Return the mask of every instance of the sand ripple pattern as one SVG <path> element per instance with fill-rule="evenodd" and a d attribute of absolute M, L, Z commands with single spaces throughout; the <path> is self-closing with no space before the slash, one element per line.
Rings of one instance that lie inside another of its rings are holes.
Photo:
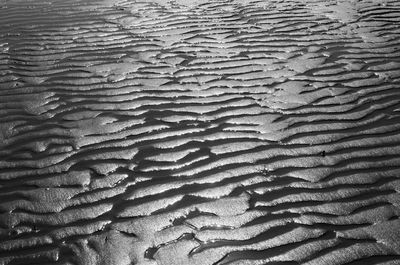
<path fill-rule="evenodd" d="M 202 0 L 194 1 L 136 0 L 72 1 L 50 0 L 0 0 L 0 264 L 127 265 L 225 265 L 298 264 L 315 265 L 400 264 L 400 2 L 396 0 L 287 0 Z"/>

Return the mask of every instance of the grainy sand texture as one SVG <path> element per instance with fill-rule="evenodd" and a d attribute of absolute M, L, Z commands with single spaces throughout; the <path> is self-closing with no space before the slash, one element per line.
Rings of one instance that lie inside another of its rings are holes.
<path fill-rule="evenodd" d="M 0 0 L 0 265 L 285 265 L 400 265 L 400 0 L 176 0 Z"/>

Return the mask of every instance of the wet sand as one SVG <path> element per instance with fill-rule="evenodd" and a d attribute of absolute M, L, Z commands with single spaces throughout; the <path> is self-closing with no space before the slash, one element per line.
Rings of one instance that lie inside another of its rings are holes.
<path fill-rule="evenodd" d="M 95 1 L 71 0 L 0 0 L 0 264 L 127 265 L 262 265 L 266 264 L 349 265 L 367 264 L 400 265 L 400 3 L 396 0 L 341 1 L 337 0 L 193 1 L 148 0 L 144 1 L 113 0 Z"/>

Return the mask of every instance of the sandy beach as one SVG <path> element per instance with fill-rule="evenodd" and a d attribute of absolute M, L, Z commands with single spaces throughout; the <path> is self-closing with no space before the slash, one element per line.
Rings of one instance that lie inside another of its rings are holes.
<path fill-rule="evenodd" d="M 176 0 L 94 0 L 0 0 L 0 264 L 119 265 L 399 265 L 400 259 L 400 2 L 396 0 L 243 0 Z"/>

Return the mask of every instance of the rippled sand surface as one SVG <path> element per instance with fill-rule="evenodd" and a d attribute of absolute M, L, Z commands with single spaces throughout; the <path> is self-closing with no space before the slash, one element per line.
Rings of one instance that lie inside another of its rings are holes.
<path fill-rule="evenodd" d="M 106 0 L 102 1 L 64 0 L 0 0 L 0 264 L 127 265 L 364 265 L 400 265 L 400 2 L 396 0 L 270 0 L 259 1 L 219 0 Z"/>

